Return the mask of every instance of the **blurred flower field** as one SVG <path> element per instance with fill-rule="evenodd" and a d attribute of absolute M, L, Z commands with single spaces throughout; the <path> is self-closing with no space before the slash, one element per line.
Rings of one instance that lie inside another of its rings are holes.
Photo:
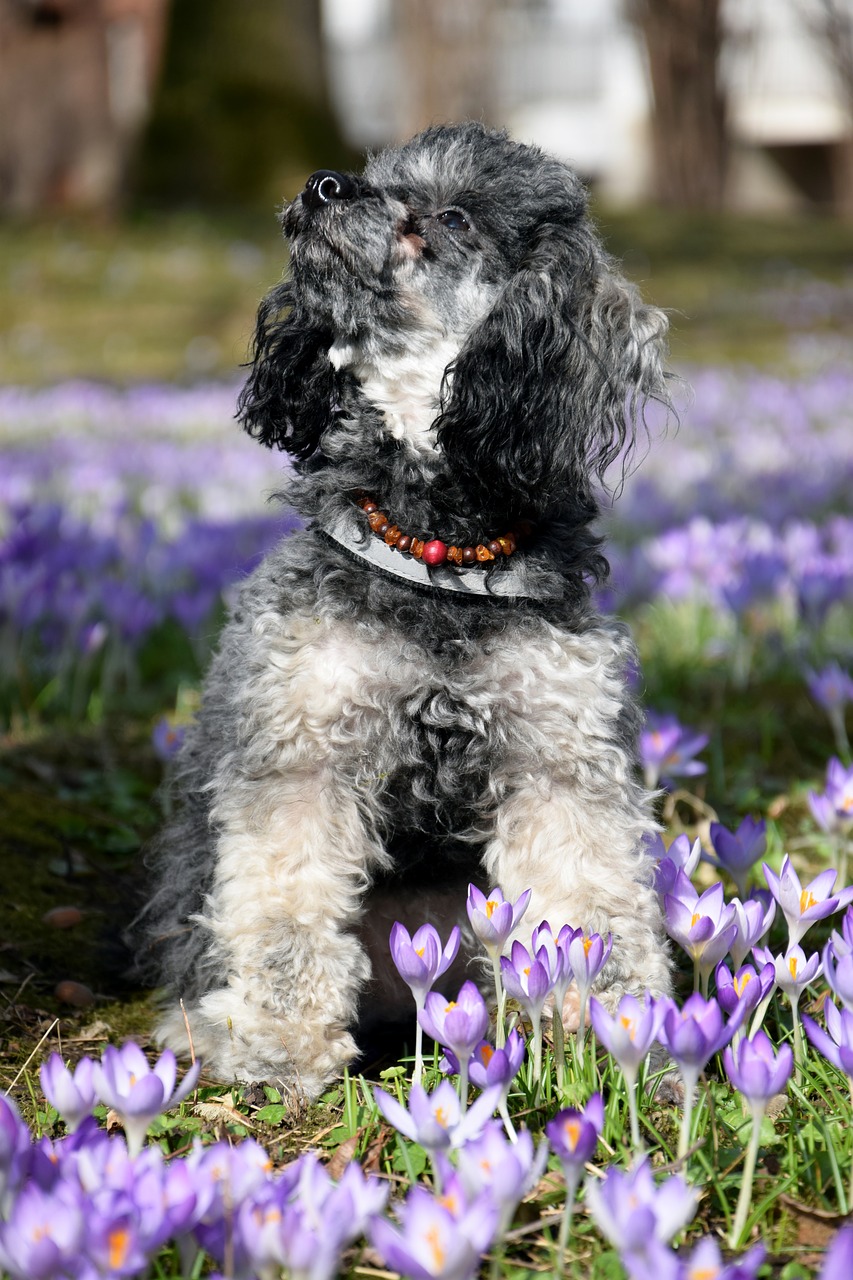
<path fill-rule="evenodd" d="M 640 748 L 648 785 L 659 785 L 663 837 L 648 844 L 677 970 L 676 1002 L 624 999 L 614 1017 L 597 1002 L 591 984 L 619 941 L 524 917 L 525 939 L 500 958 L 504 937 L 526 908 L 471 889 L 467 914 L 492 969 L 497 1022 L 471 982 L 458 992 L 443 985 L 456 939 L 395 927 L 388 948 L 412 993 L 412 1059 L 366 1065 L 310 1107 L 290 1107 L 270 1085 L 224 1088 L 194 1066 L 183 1081 L 150 1042 L 151 1004 L 119 978 L 126 959 L 117 940 L 143 875 L 139 848 L 160 822 L 162 761 L 174 752 L 234 586 L 294 520 L 273 498 L 286 462 L 242 436 L 233 418 L 238 382 L 224 379 L 211 344 L 179 342 L 184 383 L 68 379 L 0 387 L 0 846 L 7 886 L 0 907 L 0 1078 L 12 1101 L 0 1100 L 0 1276 L 87 1279 L 104 1276 L 267 1278 L 328 1276 L 521 1277 L 564 1274 L 588 1280 L 849 1280 L 853 1267 L 853 907 L 847 884 L 853 827 L 853 780 L 849 742 L 853 678 L 853 363 L 838 336 L 850 318 L 850 280 L 767 274 L 748 302 L 784 332 L 784 360 L 768 365 L 699 362 L 679 364 L 678 421 L 651 418 L 604 521 L 613 573 L 600 603 L 629 620 L 641 650 L 637 686 L 649 712 Z M 582 1031 L 562 1036 L 548 1016 L 548 998 L 574 981 L 589 1017 Z M 118 252 L 97 265 L 107 300 L 132 288 L 122 262 L 146 278 L 143 259 Z M 742 320 L 733 276 L 717 298 L 715 356 Z M 239 285 L 271 263 L 240 240 L 221 270 Z M 78 277 L 86 264 L 60 244 L 42 270 Z M 29 369 L 25 324 L 7 344 L 13 368 Z M 175 258 L 164 279 L 196 270 L 199 255 Z"/>

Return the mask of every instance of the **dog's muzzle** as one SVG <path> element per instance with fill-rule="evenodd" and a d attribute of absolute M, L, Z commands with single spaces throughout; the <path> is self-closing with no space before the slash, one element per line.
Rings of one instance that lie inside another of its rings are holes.
<path fill-rule="evenodd" d="M 302 202 L 305 207 L 315 210 L 334 202 L 349 200 L 357 194 L 357 183 L 346 175 L 334 171 L 320 170 L 312 174 L 308 179 L 302 194 Z"/>

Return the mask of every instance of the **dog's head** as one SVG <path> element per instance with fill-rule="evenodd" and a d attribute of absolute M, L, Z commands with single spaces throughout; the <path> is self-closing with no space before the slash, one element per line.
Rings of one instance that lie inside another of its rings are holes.
<path fill-rule="evenodd" d="M 567 486 L 584 495 L 624 445 L 647 398 L 667 399 L 660 361 L 668 322 L 661 311 L 643 304 L 636 289 L 621 278 L 603 250 L 588 218 L 585 189 L 570 167 L 479 123 L 436 127 L 371 159 L 362 176 L 318 171 L 282 215 L 291 250 L 290 278 L 271 293 L 260 308 L 253 366 L 239 406 L 248 431 L 304 461 L 317 451 L 345 380 L 382 405 L 377 387 L 394 385 L 405 400 L 406 380 L 422 408 L 426 380 L 429 431 L 402 437 L 401 447 L 427 449 L 445 458 L 449 472 L 486 506 L 531 511 L 559 504 Z"/>

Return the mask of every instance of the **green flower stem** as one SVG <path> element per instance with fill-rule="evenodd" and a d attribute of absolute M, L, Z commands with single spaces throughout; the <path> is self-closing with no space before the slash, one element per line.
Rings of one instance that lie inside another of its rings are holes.
<path fill-rule="evenodd" d="M 561 1096 L 565 1092 L 567 1067 L 565 1037 L 561 1014 L 555 1003 L 552 1025 L 553 1030 L 554 1057 L 556 1062 L 557 1080 L 558 1089 Z"/>
<path fill-rule="evenodd" d="M 754 1036 L 761 1027 L 774 994 L 776 988 L 772 987 L 770 991 L 759 1004 L 756 1009 L 749 1033 L 750 1037 Z"/>
<path fill-rule="evenodd" d="M 828 713 L 835 740 L 836 747 L 839 755 L 844 761 L 849 761 L 851 749 L 846 730 L 844 711 L 842 707 L 833 707 Z M 846 880 L 842 881 L 839 877 L 839 885 L 846 885 Z"/>
<path fill-rule="evenodd" d="M 588 991 L 585 989 L 580 992 L 579 1005 L 579 1022 L 576 1037 L 576 1043 L 578 1062 L 583 1069 L 584 1061 L 586 1022 L 586 1013 L 588 997 Z"/>
<path fill-rule="evenodd" d="M 851 1179 L 848 1192 L 848 1212 L 853 1203 L 853 1168 L 851 1171 Z M 853 1106 L 853 1079 L 848 1078 L 848 1083 L 850 1092 L 851 1106 Z"/>
<path fill-rule="evenodd" d="M 833 862 L 837 869 L 836 891 L 848 886 L 848 862 L 850 842 L 846 834 L 839 832 L 835 837 L 834 843 L 835 847 Z M 847 750 L 849 759 L 849 745 Z"/>
<path fill-rule="evenodd" d="M 506 1007 L 506 993 L 501 980 L 500 955 L 494 951 L 491 956 L 497 1005 L 495 1040 L 496 1048 L 504 1048 L 506 1041 L 505 1013 Z"/>
<path fill-rule="evenodd" d="M 635 1154 L 640 1154 L 644 1149 L 640 1133 L 637 1103 L 637 1073 L 626 1073 L 623 1068 L 623 1077 L 625 1081 L 627 1092 L 632 1148 L 633 1147 Z"/>
<path fill-rule="evenodd" d="M 576 1178 L 570 1181 L 567 1177 L 567 1187 L 566 1200 L 558 1237 L 558 1254 L 559 1264 L 562 1272 L 565 1254 L 569 1238 L 579 1179 Z"/>
<path fill-rule="evenodd" d="M 510 1117 L 505 1097 L 498 1106 L 498 1112 L 503 1122 L 504 1127 L 511 1142 L 515 1143 L 517 1140 L 517 1134 Z"/>
<path fill-rule="evenodd" d="M 732 1250 L 740 1248 L 751 1201 L 754 1176 L 760 1142 L 760 1130 L 766 1107 L 766 1102 L 751 1103 L 752 1119 L 752 1128 L 741 1180 L 741 1186 L 734 1221 L 729 1239 L 729 1245 Z"/>
<path fill-rule="evenodd" d="M 804 1048 L 802 1028 L 798 1010 L 799 997 L 790 996 L 790 1001 L 792 1013 L 794 1061 L 795 1067 L 795 1078 L 798 1083 L 802 1082 L 803 1076 Z"/>
<path fill-rule="evenodd" d="M 461 1108 L 463 1112 L 467 1109 L 468 1095 L 468 1070 L 469 1064 L 466 1059 L 465 1061 L 460 1061 L 459 1082 L 459 1093 Z"/>
<path fill-rule="evenodd" d="M 686 1157 L 690 1142 L 692 1116 L 694 1108 L 695 1095 L 698 1082 L 698 1073 L 694 1070 L 681 1067 L 681 1075 L 685 1092 L 684 1103 L 677 1152 L 677 1159 L 682 1160 Z"/>
<path fill-rule="evenodd" d="M 423 1031 L 419 1020 L 416 1016 L 415 1055 L 415 1060 L 412 1078 L 412 1083 L 420 1085 L 422 1080 L 423 1072 Z"/>
<path fill-rule="evenodd" d="M 536 1087 L 534 1105 L 539 1106 L 542 1099 L 542 1045 L 541 1022 L 541 1012 L 531 1013 L 533 1048 L 533 1071 Z"/>

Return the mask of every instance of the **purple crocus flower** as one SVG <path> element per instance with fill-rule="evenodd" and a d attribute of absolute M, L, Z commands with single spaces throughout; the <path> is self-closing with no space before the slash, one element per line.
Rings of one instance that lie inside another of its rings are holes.
<path fill-rule="evenodd" d="M 128 1041 L 120 1050 L 109 1045 L 104 1051 L 101 1062 L 94 1064 L 93 1077 L 96 1092 L 101 1101 L 114 1110 L 122 1120 L 130 1152 L 135 1155 L 142 1148 L 149 1125 L 160 1114 L 178 1105 L 196 1086 L 201 1070 L 201 1062 L 197 1061 L 191 1066 L 180 1085 L 176 1085 L 177 1062 L 171 1050 L 165 1049 L 152 1069 L 139 1046 Z"/>
<path fill-rule="evenodd" d="M 810 693 L 815 702 L 828 712 L 834 709 L 843 709 L 848 702 L 853 702 L 853 679 L 848 672 L 844 671 L 837 662 L 832 662 L 818 672 L 810 669 L 806 674 L 806 682 Z"/>
<path fill-rule="evenodd" d="M 585 1029 L 587 1003 L 593 986 L 608 960 L 612 950 L 612 935 L 608 934 L 606 940 L 597 933 L 586 934 L 583 930 L 579 929 L 573 932 L 567 943 L 568 958 L 578 991 L 579 1003 L 579 1016 L 578 1041 L 582 1053 L 582 1048 Z"/>
<path fill-rule="evenodd" d="M 424 1000 L 436 979 L 446 971 L 457 955 L 461 936 L 458 926 L 453 926 L 446 946 L 442 947 L 440 936 L 434 926 L 428 923 L 421 926 L 411 938 L 404 925 L 398 922 L 393 925 L 390 936 L 390 947 L 392 959 L 400 975 L 411 990 L 419 1010 L 423 1006 Z"/>
<path fill-rule="evenodd" d="M 745 1020 L 764 998 L 768 996 L 775 983 L 775 964 L 763 964 L 758 973 L 752 965 L 741 966 L 734 974 L 722 962 L 715 971 L 716 997 L 720 1006 L 727 1015 L 732 1016 L 738 1013 L 738 1026 L 742 1027 Z"/>
<path fill-rule="evenodd" d="M 778 903 L 787 921 L 790 944 L 796 945 L 815 922 L 828 916 L 853 901 L 853 886 L 833 893 L 837 872 L 831 867 L 819 873 L 804 889 L 790 859 L 786 854 L 779 876 L 767 864 L 763 864 L 764 874 L 771 893 Z"/>
<path fill-rule="evenodd" d="M 853 952 L 853 908 L 848 907 L 842 920 L 840 933 L 834 929 L 831 935 L 834 956 L 838 959 Z"/>
<path fill-rule="evenodd" d="M 589 1180 L 586 1190 L 586 1202 L 599 1230 L 620 1253 L 624 1265 L 633 1279 L 655 1275 L 668 1279 L 678 1274 L 677 1262 L 666 1246 L 672 1239 L 694 1216 L 698 1203 L 698 1192 L 679 1175 L 672 1175 L 656 1185 L 648 1160 L 641 1160 L 626 1170 L 611 1166 L 602 1182 Z"/>
<path fill-rule="evenodd" d="M 834 661 L 819 672 L 809 671 L 806 677 L 809 691 L 814 701 L 826 711 L 839 752 L 846 756 L 849 752 L 849 741 L 847 737 L 845 722 L 845 711 L 847 704 L 853 700 L 853 678 Z"/>
<path fill-rule="evenodd" d="M 472 981 L 463 984 L 455 1001 L 449 1001 L 439 992 L 430 992 L 426 997 L 423 1009 L 419 1010 L 418 1017 L 421 1026 L 436 1042 L 451 1049 L 460 1066 L 460 1095 L 464 1100 L 467 1096 L 468 1065 L 474 1049 L 484 1038 L 489 1022 L 488 1010 L 479 989 Z"/>
<path fill-rule="evenodd" d="M 827 1251 L 818 1280 L 848 1280 L 853 1273 L 853 1225 L 843 1225 L 836 1233 Z"/>
<path fill-rule="evenodd" d="M 12 1099 L 0 1092 L 0 1218 L 4 1217 L 13 1194 L 28 1174 L 31 1161 L 31 1140 L 29 1131 Z"/>
<path fill-rule="evenodd" d="M 845 767 L 837 757 L 833 757 L 828 763 L 826 773 L 825 789 L 823 793 L 808 792 L 808 801 L 812 814 L 818 824 L 824 831 L 846 833 L 853 822 L 853 766 Z"/>
<path fill-rule="evenodd" d="M 499 1212 L 499 1234 L 507 1230 L 519 1201 L 537 1184 L 544 1171 L 548 1153 L 547 1144 L 542 1143 L 535 1149 L 530 1131 L 524 1128 L 513 1142 L 508 1139 L 497 1122 L 489 1122 L 479 1137 L 468 1141 L 458 1151 L 458 1174 L 469 1201 L 487 1191 Z M 445 1180 L 444 1193 L 449 1189 Z"/>
<path fill-rule="evenodd" d="M 464 1113 L 457 1093 L 449 1081 L 443 1080 L 431 1094 L 418 1085 L 413 1085 L 410 1089 L 408 1110 L 395 1098 L 378 1087 L 374 1088 L 374 1099 L 382 1115 L 402 1134 L 432 1152 L 458 1146 L 479 1134 L 494 1112 L 501 1093 L 500 1085 L 491 1086 L 482 1092 Z"/>
<path fill-rule="evenodd" d="M 540 963 L 544 964 L 549 974 L 554 1000 L 554 1009 L 555 1019 L 561 1014 L 567 990 L 574 976 L 569 959 L 568 946 L 575 930 L 565 924 L 556 939 L 548 922 L 544 921 L 532 931 L 531 951 Z"/>
<path fill-rule="evenodd" d="M 646 786 L 650 789 L 656 788 L 659 783 L 669 787 L 671 778 L 697 776 L 706 772 L 706 765 L 693 758 L 708 744 L 709 738 L 707 734 L 698 733 L 680 724 L 675 716 L 647 712 L 646 725 L 639 736 L 639 755 L 644 768 Z"/>
<path fill-rule="evenodd" d="M 765 1245 L 758 1243 L 746 1253 L 726 1264 L 717 1241 L 713 1236 L 706 1236 L 696 1244 L 679 1275 L 679 1280 L 755 1280 L 757 1270 L 762 1264 L 766 1255 Z"/>
<path fill-rule="evenodd" d="M 416 1018 L 424 1007 L 426 996 L 437 977 L 446 971 L 457 955 L 461 936 L 457 925 L 452 929 L 446 946 L 442 948 L 441 939 L 436 929 L 428 923 L 421 926 L 412 938 L 402 923 L 396 922 L 392 928 L 389 941 L 392 959 L 399 973 L 412 992 L 416 1006 Z M 415 1063 L 413 1074 L 413 1081 L 420 1084 L 423 1068 L 422 1045 L 422 1025 L 418 1016 L 416 1028 Z"/>
<path fill-rule="evenodd" d="M 500 955 L 509 938 L 519 923 L 527 908 L 532 890 L 526 889 L 515 902 L 507 901 L 499 887 L 493 888 L 486 897 L 474 884 L 468 884 L 467 911 L 472 930 L 490 955 Z"/>
<path fill-rule="evenodd" d="M 590 1160 L 596 1148 L 604 1123 L 604 1108 L 601 1094 L 593 1093 L 582 1111 L 572 1108 L 559 1111 L 544 1129 L 552 1149 L 559 1159 L 568 1186 L 575 1192 L 582 1178 L 585 1164 Z"/>
<path fill-rule="evenodd" d="M 52 1053 L 39 1070 L 43 1094 L 64 1120 L 69 1133 L 73 1133 L 87 1116 L 92 1113 L 96 1099 L 93 1073 L 95 1064 L 88 1056 L 81 1059 L 72 1073 L 57 1053 Z"/>
<path fill-rule="evenodd" d="M 725 1022 L 717 1000 L 704 998 L 699 992 L 693 992 L 680 1009 L 671 1001 L 666 1010 L 658 1032 L 658 1038 L 675 1062 L 692 1077 L 695 1073 L 696 1078 L 707 1063 L 731 1038 L 745 1013 L 736 1021 Z"/>
<path fill-rule="evenodd" d="M 784 1091 L 793 1069 L 793 1055 L 790 1045 L 782 1044 L 776 1053 L 771 1041 L 763 1029 L 759 1029 L 754 1036 L 745 1038 L 736 1046 L 725 1048 L 722 1057 L 726 1072 L 731 1082 L 752 1107 L 764 1108 L 771 1098 Z"/>
<path fill-rule="evenodd" d="M 402 1226 L 400 1230 L 382 1218 L 374 1218 L 369 1227 L 371 1241 L 387 1267 L 415 1280 L 468 1280 L 478 1271 L 481 1258 L 493 1241 L 498 1226 L 499 1214 L 491 1196 L 484 1193 L 461 1208 L 453 1201 L 450 1206 L 435 1198 L 424 1188 L 416 1185 L 409 1193 L 400 1211 Z"/>
<path fill-rule="evenodd" d="M 783 955 L 773 955 L 768 948 L 754 947 L 753 953 L 758 961 L 764 966 L 772 965 L 776 984 L 788 997 L 796 1014 L 796 1007 L 803 991 L 820 974 L 822 966 L 819 952 L 807 957 L 800 946 L 790 946 Z"/>
<path fill-rule="evenodd" d="M 641 1065 L 657 1037 L 664 1017 L 671 1003 L 667 998 L 656 998 L 646 993 L 643 1004 L 629 992 L 622 996 L 614 1013 L 610 1014 L 594 996 L 590 1001 L 590 1017 L 593 1030 L 598 1040 L 608 1051 L 628 1078 L 636 1079 Z"/>
<path fill-rule="evenodd" d="M 668 998 L 656 999 L 646 992 L 643 1005 L 629 992 L 621 997 L 614 1015 L 609 1014 L 595 997 L 590 999 L 590 1017 L 593 1030 L 598 1040 L 609 1052 L 621 1069 L 627 1086 L 632 1141 L 635 1151 L 641 1148 L 636 1099 L 636 1088 L 640 1067 L 657 1037 L 663 1019 L 671 1003 Z"/>
<path fill-rule="evenodd" d="M 87 1210 L 80 1192 L 69 1182 L 60 1182 L 47 1192 L 31 1180 L 22 1187 L 13 1201 L 8 1219 L 0 1224 L 0 1266 L 15 1280 L 52 1280 L 56 1277 L 77 1274 L 87 1218 L 91 1211 Z"/>
<path fill-rule="evenodd" d="M 481 1090 L 497 1084 L 506 1089 L 517 1074 L 525 1056 L 525 1046 L 523 1038 L 517 1031 L 513 1030 L 508 1037 L 504 1047 L 498 1050 L 484 1039 L 475 1049 L 469 1062 L 469 1076 L 471 1083 Z M 442 1068 L 452 1074 L 458 1073 L 459 1068 L 458 1060 L 448 1048 L 445 1052 Z"/>
<path fill-rule="evenodd" d="M 644 839 L 648 856 L 656 862 L 655 877 L 655 889 L 661 897 L 673 890 L 678 871 L 682 870 L 687 877 L 691 878 L 699 863 L 702 852 L 701 840 L 697 839 L 691 844 L 686 833 L 681 833 L 666 847 L 660 835 L 657 833 Z"/>
<path fill-rule="evenodd" d="M 741 1246 L 748 1212 L 759 1146 L 761 1122 L 770 1099 L 785 1089 L 794 1067 L 794 1055 L 789 1045 L 782 1043 L 776 1055 L 767 1034 L 760 1028 L 752 1037 L 743 1039 L 736 1045 L 723 1050 L 723 1062 L 730 1081 L 746 1100 L 752 1115 L 751 1135 L 743 1171 L 737 1207 L 729 1241 L 733 1249 Z"/>
<path fill-rule="evenodd" d="M 152 744 L 155 754 L 164 762 L 171 761 L 180 751 L 186 736 L 186 726 L 182 724 L 174 724 L 168 717 L 164 716 L 157 721 L 152 732 Z"/>
<path fill-rule="evenodd" d="M 510 957 L 502 956 L 500 960 L 502 983 L 509 996 L 517 1000 L 529 1015 L 532 1024 L 533 1040 L 533 1067 L 538 1089 L 541 1081 L 541 1020 L 544 1004 L 554 985 L 545 949 L 540 947 L 540 953 L 534 957 L 517 939 L 512 945 Z"/>
<path fill-rule="evenodd" d="M 845 1008 L 853 1012 L 853 951 L 845 951 L 838 957 L 834 940 L 839 936 L 834 933 L 822 951 L 822 970 L 832 992 L 838 997 Z M 843 939 L 840 939 L 842 947 L 846 945 Z"/>
<path fill-rule="evenodd" d="M 766 850 L 766 822 L 747 816 L 742 821 L 734 833 L 716 821 L 710 824 L 710 838 L 717 856 L 708 858 L 713 864 L 730 875 L 734 881 L 740 898 L 746 898 L 749 871 Z"/>
<path fill-rule="evenodd" d="M 720 1007 L 716 1000 L 707 1000 L 698 992 L 694 992 L 686 1001 L 681 1009 L 672 1003 L 667 1009 L 658 1032 L 658 1039 L 678 1066 L 684 1086 L 685 1097 L 677 1156 L 684 1159 L 689 1147 L 690 1129 L 696 1087 L 701 1073 L 713 1055 L 727 1044 L 747 1013 L 745 1005 L 740 1007 L 735 1017 L 725 1024 Z"/>
<path fill-rule="evenodd" d="M 366 1177 L 355 1161 L 349 1164 L 338 1182 L 334 1181 L 313 1152 L 308 1152 L 285 1170 L 286 1179 L 266 1182 L 240 1206 L 234 1234 L 238 1252 L 251 1263 L 251 1272 L 277 1277 L 285 1267 L 291 1280 L 331 1280 L 340 1273 L 340 1253 L 366 1229 L 371 1219 L 383 1210 L 387 1201 L 389 1188 L 377 1179 Z"/>
<path fill-rule="evenodd" d="M 725 903 L 722 883 L 718 882 L 700 895 L 683 872 L 678 872 L 673 893 L 664 896 L 665 926 L 669 936 L 679 944 L 693 961 L 696 987 L 701 979 L 705 988 L 712 970 L 726 955 L 737 931 L 734 909 Z"/>
<path fill-rule="evenodd" d="M 826 1000 L 824 1004 L 824 1014 L 827 1030 L 826 1032 L 812 1019 L 804 1014 L 802 1020 L 807 1037 L 816 1049 L 841 1072 L 853 1082 L 853 1013 L 846 1008 L 839 1010 L 832 1000 Z"/>
<path fill-rule="evenodd" d="M 516 1135 L 507 1107 L 507 1100 L 511 1083 L 519 1071 L 525 1055 L 525 1039 L 514 1029 L 509 1035 L 503 1048 L 497 1049 L 484 1040 L 475 1049 L 469 1064 L 469 1076 L 472 1083 L 482 1091 L 496 1086 L 499 1090 L 497 1108 L 509 1136 L 514 1142 Z M 442 1070 L 454 1074 L 459 1073 L 459 1064 L 452 1052 L 448 1048 L 440 1065 Z"/>
<path fill-rule="evenodd" d="M 769 905 L 762 902 L 760 898 L 754 896 L 744 901 L 734 897 L 729 904 L 733 910 L 733 921 L 736 926 L 736 932 L 729 946 L 729 951 L 735 968 L 740 969 L 749 953 L 768 931 L 775 917 L 776 911 L 776 900 L 771 898 Z M 765 892 L 769 898 L 769 891 Z"/>

